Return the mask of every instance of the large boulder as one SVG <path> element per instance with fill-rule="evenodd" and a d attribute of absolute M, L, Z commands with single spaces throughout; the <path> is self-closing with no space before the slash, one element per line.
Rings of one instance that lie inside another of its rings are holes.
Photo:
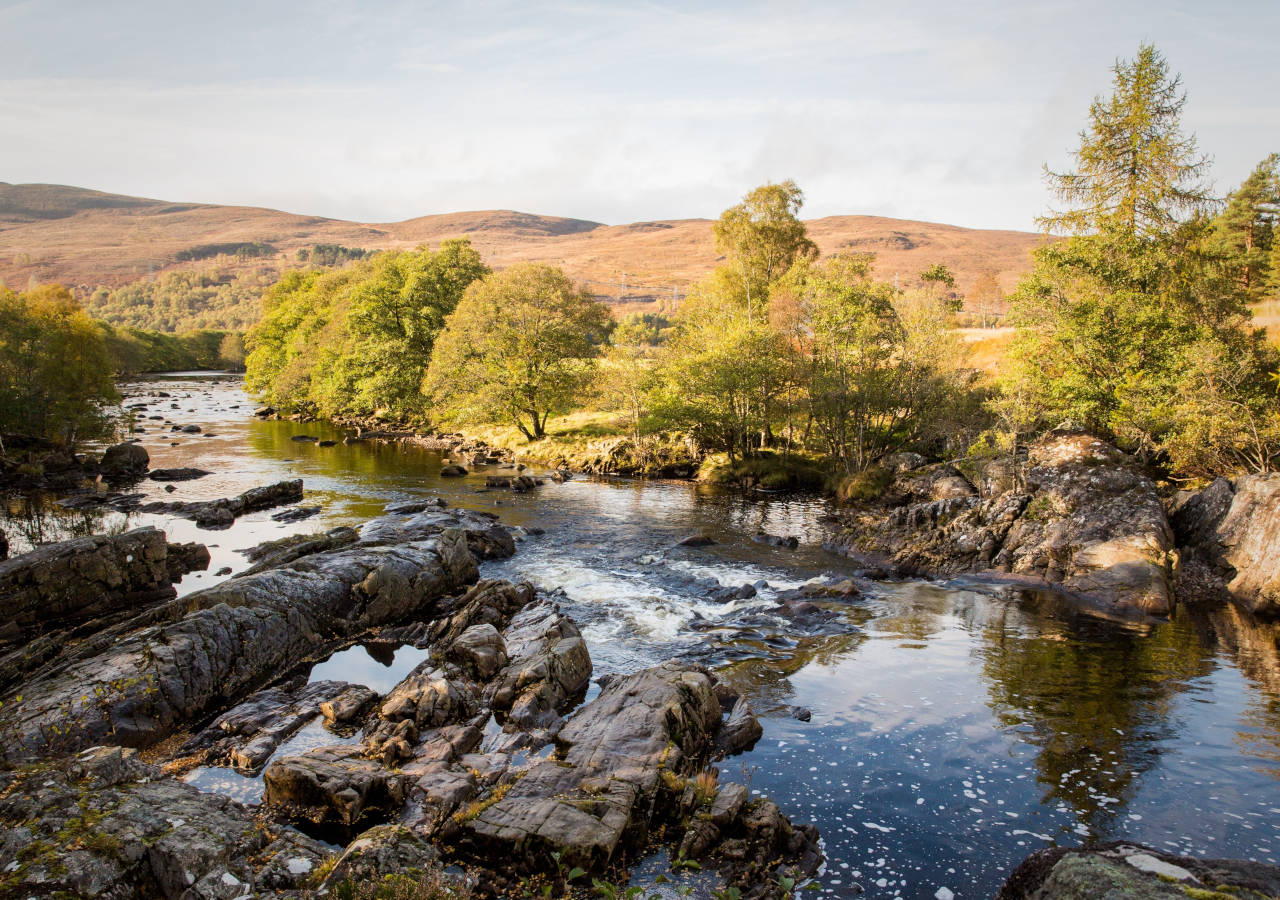
<path fill-rule="evenodd" d="M 1280 515 L 1280 473 L 1239 477 L 1233 482 L 1222 477 L 1177 506 L 1172 519 L 1179 541 L 1196 560 L 1208 569 L 1211 589 L 1224 590 L 1230 598 L 1260 618 L 1280 619 Z"/>
<path fill-rule="evenodd" d="M 108 627 L 146 611 L 161 608 L 176 595 L 172 582 L 180 580 L 186 572 L 209 565 L 208 549 L 198 544 L 167 544 L 164 533 L 149 526 L 116 535 L 101 535 L 44 545 L 27 553 L 0 562 L 0 597 L 4 598 L 5 621 L 0 622 L 0 692 L 8 689 L 60 654 L 71 642 L 108 633 Z"/>
<path fill-rule="evenodd" d="M 558 736 L 556 758 L 539 761 L 493 802 L 480 805 L 464 824 L 459 839 L 464 849 L 484 864 L 502 869 L 547 868 L 555 853 L 563 864 L 601 871 L 621 851 L 642 844 L 665 810 L 678 806 L 661 801 L 660 795 L 684 792 L 683 779 L 700 769 L 709 756 L 721 712 L 707 671 L 674 662 L 610 681 L 598 697 L 575 714 Z"/>
<path fill-rule="evenodd" d="M 907 575 L 982 574 L 1069 593 L 1105 611 L 1166 616 L 1172 607 L 1176 561 L 1173 534 L 1154 483 L 1125 455 L 1102 440 L 1080 433 L 1051 432 L 1032 445 L 1020 487 L 983 499 L 966 480 L 963 487 L 954 471 L 914 476 L 921 487 L 912 489 L 915 499 L 889 509 L 875 509 L 859 513 L 833 547 L 867 563 Z"/>
<path fill-rule="evenodd" d="M 99 465 L 99 473 L 107 478 L 136 478 L 146 475 L 149 465 L 149 453 L 139 444 L 126 442 L 110 446 L 104 452 Z"/>
<path fill-rule="evenodd" d="M 386 813 L 399 809 L 405 800 L 406 778 L 376 761 L 362 757 L 358 747 L 344 745 L 318 748 L 302 754 L 272 761 L 263 772 L 266 803 L 291 808 L 296 814 L 319 821 L 333 820 L 349 827 L 376 811 Z"/>

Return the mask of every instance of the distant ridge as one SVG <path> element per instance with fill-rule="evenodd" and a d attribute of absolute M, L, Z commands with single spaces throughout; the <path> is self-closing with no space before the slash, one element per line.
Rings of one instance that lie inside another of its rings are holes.
<path fill-rule="evenodd" d="M 225 256 L 216 261 L 227 272 L 297 267 L 297 251 L 322 242 L 369 249 L 409 248 L 467 234 L 491 265 L 499 267 L 526 260 L 555 263 L 599 295 L 631 309 L 679 296 L 718 263 L 708 219 L 676 219 L 611 226 L 591 221 L 506 210 L 487 210 L 428 215 L 393 223 L 361 223 L 253 207 L 173 202 L 111 194 L 72 186 L 0 183 L 0 280 L 19 289 L 31 282 L 62 282 L 87 292 L 100 285 L 115 287 L 173 269 L 206 269 L 214 263 L 191 250 L 247 243 L 267 246 L 266 254 L 248 260 Z M 994 271 L 1007 291 L 1030 266 L 1030 252 L 1043 238 L 1026 232 L 988 230 L 871 216 L 847 215 L 809 220 L 809 232 L 824 253 L 852 250 L 876 253 L 876 275 L 910 281 L 931 264 L 944 263 L 952 269 L 962 290 L 967 290 L 983 271 Z"/>

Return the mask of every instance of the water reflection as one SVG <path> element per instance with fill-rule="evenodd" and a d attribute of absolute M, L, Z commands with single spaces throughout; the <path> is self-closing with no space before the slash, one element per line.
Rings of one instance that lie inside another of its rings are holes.
<path fill-rule="evenodd" d="M 1190 689 L 1213 668 L 1212 655 L 1183 619 L 1155 627 L 1149 636 L 1139 637 L 1128 630 L 1089 620 L 1024 622 L 1014 615 L 983 629 L 980 653 L 993 711 L 1004 726 L 1032 725 L 1028 738 L 1040 748 L 1037 763 L 1046 803 L 1064 802 L 1071 807 L 1093 836 L 1111 836 L 1116 816 L 1122 814 L 1132 786 L 1158 759 L 1162 742 L 1169 740 L 1181 724 L 1172 718 L 1174 695 Z"/>
<path fill-rule="evenodd" d="M 8 539 L 11 555 L 25 552 L 38 545 L 97 534 L 118 534 L 129 528 L 128 517 L 118 513 L 101 509 L 68 509 L 58 506 L 54 497 L 37 494 L 11 495 L 5 499 L 4 516 L 0 528 Z"/>

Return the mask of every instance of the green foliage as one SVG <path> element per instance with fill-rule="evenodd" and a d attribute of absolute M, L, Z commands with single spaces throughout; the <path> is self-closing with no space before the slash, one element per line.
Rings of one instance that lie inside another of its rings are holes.
<path fill-rule="evenodd" d="M 745 286 L 735 271 L 722 267 L 706 282 L 696 288 L 685 303 L 677 330 L 662 354 L 652 402 L 653 415 L 666 427 L 689 431 L 707 448 L 726 451 L 733 462 L 760 448 L 777 413 L 791 374 L 783 337 L 761 317 L 754 320 L 747 314 Z"/>
<path fill-rule="evenodd" d="M 223 369 L 236 370 L 243 368 L 244 352 L 242 337 L 238 333 L 219 331 L 203 331 L 180 335 L 167 334 L 130 328 L 118 328 L 99 322 L 97 326 L 105 342 L 112 370 L 117 376 L 166 371 Z"/>
<path fill-rule="evenodd" d="M 1132 64 L 1117 63 L 1114 97 L 1094 102 L 1090 128 L 1082 134 L 1079 174 L 1052 177 L 1062 199 L 1076 208 L 1044 220 L 1069 226 L 1075 235 L 1037 251 L 1034 270 L 1012 296 L 1012 318 L 1017 330 L 1006 394 L 1015 399 L 1005 412 L 1026 428 L 1034 409 L 1042 425 L 1070 420 L 1110 437 L 1149 460 L 1164 462 L 1175 476 L 1207 476 L 1241 467 L 1266 470 L 1280 447 L 1280 413 L 1267 380 L 1280 362 L 1260 331 L 1251 329 L 1239 274 L 1215 246 L 1215 229 L 1205 212 L 1194 140 L 1178 132 L 1183 97 L 1159 54 L 1146 45 Z"/>
<path fill-rule="evenodd" d="M 254 272 L 231 273 L 216 268 L 201 272 L 189 271 L 168 272 L 152 280 L 140 281 L 114 289 L 99 287 L 85 301 L 85 309 L 92 317 L 120 327 L 152 330 L 171 333 L 202 330 L 245 331 L 259 319 L 259 297 L 277 276 L 274 270 L 265 269 Z"/>
<path fill-rule="evenodd" d="M 770 490 L 819 490 L 827 483 L 827 472 L 819 460 L 803 454 L 762 451 L 745 459 L 730 461 L 726 454 L 713 454 L 704 461 L 698 472 L 699 480 L 714 484 L 754 487 Z"/>
<path fill-rule="evenodd" d="M 1214 220 L 1214 236 L 1217 248 L 1223 255 L 1225 264 L 1246 302 L 1256 303 L 1278 292 L 1272 270 L 1272 258 L 1276 250 L 1275 232 L 1280 218 L 1280 154 L 1273 153 L 1261 162 L 1239 188 L 1229 196 L 1223 209 Z"/>
<path fill-rule="evenodd" d="M 297 250 L 296 255 L 297 260 L 303 262 L 309 262 L 312 266 L 329 268 L 342 266 L 349 262 L 361 260 L 374 252 L 360 248 L 352 248 L 336 244 L 314 244 L 311 248 L 301 248 Z"/>
<path fill-rule="evenodd" d="M 246 384 L 280 408 L 309 408 L 327 416 L 379 416 L 402 421 L 420 421 L 428 410 L 420 387 L 438 335 L 468 286 L 489 271 L 468 240 L 445 241 L 438 251 L 384 252 L 335 272 L 290 270 L 263 297 L 263 319 L 247 334 Z"/>
<path fill-rule="evenodd" d="M 486 277 L 469 287 L 440 335 L 423 387 L 434 403 L 433 412 L 455 421 L 502 422 L 514 425 L 531 441 L 544 437 L 548 415 L 566 412 L 582 399 L 594 376 L 594 364 L 609 330 L 609 309 L 584 290 L 576 288 L 560 269 L 540 264 L 521 264 Z"/>
<path fill-rule="evenodd" d="M 223 255 L 234 256 L 238 259 L 245 260 L 276 255 L 276 248 L 267 242 L 233 242 L 229 243 L 215 243 L 198 245 L 175 253 L 175 260 L 180 262 L 204 260 Z"/>
<path fill-rule="evenodd" d="M 797 259 L 815 257 L 818 251 L 798 216 L 803 204 L 803 192 L 792 179 L 778 184 L 768 183 L 749 192 L 741 203 L 724 211 L 713 227 L 716 249 L 728 257 L 728 263 L 738 274 L 743 282 L 748 318 L 752 318 L 752 305 L 765 303 L 771 285 L 791 268 Z"/>
<path fill-rule="evenodd" d="M 631 313 L 620 320 L 613 329 L 610 340 L 614 346 L 659 345 L 665 338 L 665 332 L 673 326 L 666 316 L 656 313 Z"/>
<path fill-rule="evenodd" d="M 46 440 L 73 448 L 79 441 L 104 436 L 110 429 L 109 405 L 119 401 L 112 380 L 112 362 L 101 330 L 80 308 L 68 288 L 50 284 L 19 295 L 0 287 L 0 433 Z"/>

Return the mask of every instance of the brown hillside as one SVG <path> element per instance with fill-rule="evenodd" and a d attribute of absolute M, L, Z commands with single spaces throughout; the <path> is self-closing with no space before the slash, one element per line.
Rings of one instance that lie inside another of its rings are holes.
<path fill-rule="evenodd" d="M 54 185 L 0 185 L 0 280 L 16 288 L 55 280 L 87 290 L 99 285 L 116 286 L 171 269 L 207 267 L 209 261 L 181 262 L 178 255 L 204 245 L 266 243 L 275 251 L 266 257 L 241 261 L 225 256 L 218 262 L 228 269 L 296 266 L 296 251 L 320 242 L 368 249 L 407 248 L 468 234 L 489 263 L 499 267 L 528 260 L 558 264 L 597 293 L 627 307 L 641 308 L 679 296 L 718 263 L 708 219 L 684 219 L 609 226 L 594 222 L 500 210 L 431 215 L 396 223 L 366 224 L 250 207 L 171 203 Z M 877 276 L 890 280 L 897 273 L 906 284 L 931 263 L 951 266 L 962 290 L 967 290 L 983 270 L 994 269 L 1006 290 L 1030 267 L 1029 252 L 1042 238 L 1023 232 L 982 230 L 869 216 L 836 216 L 808 221 L 810 233 L 825 254 L 847 249 L 876 253 Z"/>

